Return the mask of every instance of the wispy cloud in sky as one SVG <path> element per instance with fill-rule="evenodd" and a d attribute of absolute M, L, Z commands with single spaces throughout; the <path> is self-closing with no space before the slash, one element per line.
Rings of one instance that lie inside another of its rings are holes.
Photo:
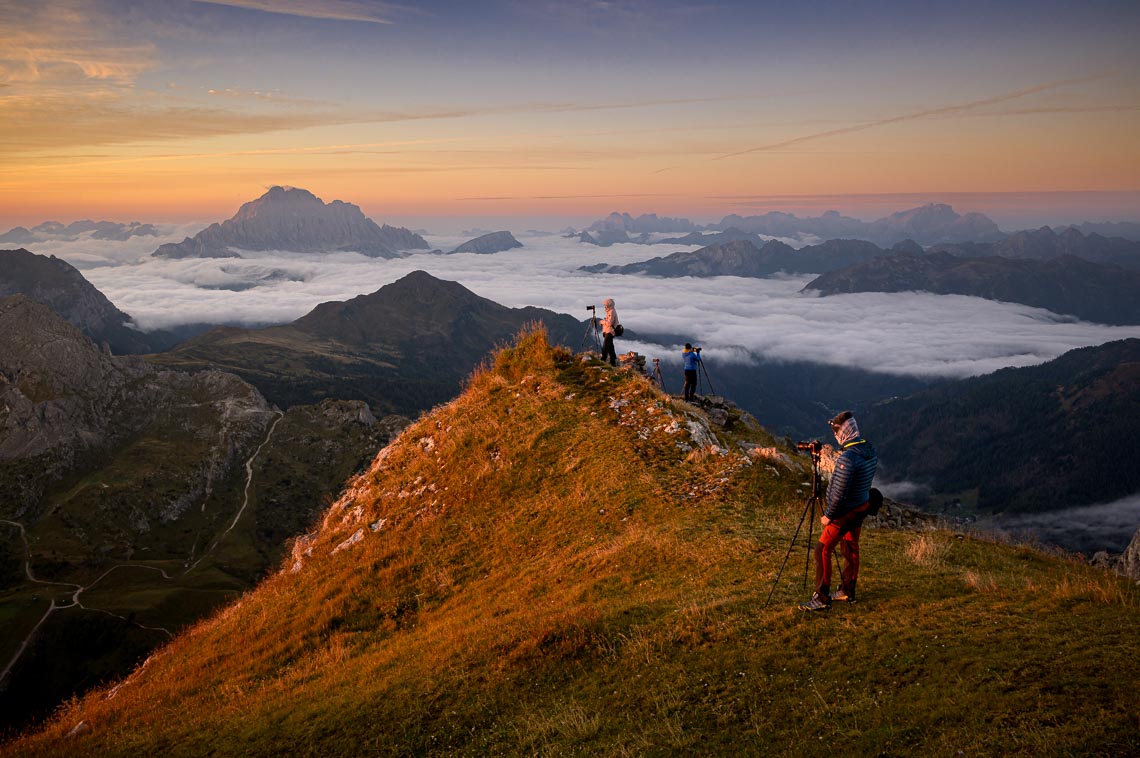
<path fill-rule="evenodd" d="M 373 2 L 366 0 L 193 0 L 199 3 L 232 7 L 263 12 L 319 19 L 387 24 L 394 23 L 392 19 L 397 13 L 409 11 L 406 7 L 387 3 Z"/>
<path fill-rule="evenodd" d="M 1092 81 L 1104 77 L 1104 75 L 1095 75 L 1059 80 L 1038 85 L 981 99 L 920 110 L 871 121 L 795 137 L 772 143 L 716 156 L 713 160 L 720 160 L 760 152 L 778 150 L 811 141 L 863 131 L 903 122 L 940 116 L 955 115 L 1014 100 L 1061 87 Z"/>
<path fill-rule="evenodd" d="M 122 40 L 110 31 L 107 24 L 83 4 L 68 0 L 48 3 L 0 3 L 0 81 L 7 85 L 33 85 L 43 88 L 71 87 L 84 84 L 129 85 L 142 73 L 157 63 L 157 49 L 150 41 Z"/>
<path fill-rule="evenodd" d="M 522 102 L 487 105 L 426 105 L 404 110 L 381 110 L 331 106 L 315 110 L 311 101 L 279 96 L 258 98 L 271 110 L 252 110 L 239 107 L 173 105 L 156 107 L 146 100 L 128 99 L 120 93 L 104 93 L 100 96 L 77 99 L 56 94 L 11 96 L 0 101 L 7 119 L 0 127 L 0 154 L 7 152 L 102 145 L 300 130 L 312 127 L 354 124 L 389 124 L 407 122 L 500 117 L 514 115 L 626 110 L 708 102 L 710 98 L 668 98 L 602 102 Z M 241 92 L 210 89 L 207 95 L 237 97 Z M 38 124 L 34 129 L 24 128 L 24 124 Z"/>

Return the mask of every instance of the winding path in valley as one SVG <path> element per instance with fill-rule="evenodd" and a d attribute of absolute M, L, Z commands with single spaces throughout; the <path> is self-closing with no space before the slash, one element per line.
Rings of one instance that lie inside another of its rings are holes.
<path fill-rule="evenodd" d="M 85 586 L 73 583 L 47 581 L 36 578 L 32 570 L 30 546 L 24 525 L 18 522 L 0 519 L 0 523 L 18 528 L 25 549 L 24 570 L 27 579 L 30 583 L 69 588 L 70 601 L 59 605 L 55 597 L 51 598 L 49 608 L 22 641 L 14 655 L 0 673 L 0 686 L 21 657 L 40 628 L 54 611 L 76 608 L 102 613 L 132 623 L 139 628 L 161 632 L 172 638 L 174 633 L 163 627 L 153 627 L 143 625 L 107 610 L 83 605 L 80 599 L 82 593 L 93 588 L 109 575 L 119 569 L 141 569 L 159 572 L 165 580 L 171 580 L 175 578 L 160 568 L 140 563 L 121 563 L 112 567 Z M 265 438 L 245 463 L 246 479 L 242 503 L 230 525 L 213 541 L 208 549 L 182 572 L 183 577 L 200 564 L 235 527 L 248 506 L 250 486 L 252 482 L 254 461 L 269 442 L 277 425 L 285 415 L 282 411 L 274 410 L 276 417 L 268 430 Z"/>

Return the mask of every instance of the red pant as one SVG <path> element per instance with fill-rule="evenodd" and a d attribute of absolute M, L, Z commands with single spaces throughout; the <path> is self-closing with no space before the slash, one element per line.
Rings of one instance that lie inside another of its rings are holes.
<path fill-rule="evenodd" d="M 842 571 L 842 586 L 849 595 L 854 595 L 859 566 L 859 538 L 862 524 L 869 508 L 869 502 L 861 505 L 839 518 L 831 521 L 823 530 L 815 550 L 816 568 L 816 591 L 823 595 L 830 596 L 830 590 L 832 567 L 832 556 L 837 545 L 844 560 Z"/>

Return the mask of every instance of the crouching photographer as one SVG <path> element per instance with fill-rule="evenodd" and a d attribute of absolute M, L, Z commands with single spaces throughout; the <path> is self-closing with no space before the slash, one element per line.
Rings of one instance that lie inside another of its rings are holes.
<path fill-rule="evenodd" d="M 870 489 L 877 466 L 877 457 L 873 446 L 861 434 L 851 411 L 844 411 L 828 421 L 841 450 L 826 492 L 826 509 L 821 521 L 823 528 L 819 541 L 815 548 L 816 589 L 811 599 L 799 605 L 804 611 L 817 611 L 829 609 L 832 601 L 854 602 L 859 566 L 859 538 L 863 522 L 870 508 Z M 830 595 L 832 556 L 837 546 L 844 559 L 840 587 L 834 596 Z"/>

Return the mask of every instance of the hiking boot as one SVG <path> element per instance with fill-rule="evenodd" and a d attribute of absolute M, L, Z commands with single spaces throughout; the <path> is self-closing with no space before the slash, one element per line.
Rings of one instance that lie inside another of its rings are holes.
<path fill-rule="evenodd" d="M 799 608 L 804 611 L 825 611 L 830 609 L 831 602 L 829 597 L 816 592 L 811 599 L 803 603 L 799 604 Z"/>
<path fill-rule="evenodd" d="M 845 589 L 841 588 L 830 598 L 834 601 L 848 603 L 855 603 L 856 599 L 854 593 L 848 594 Z"/>

